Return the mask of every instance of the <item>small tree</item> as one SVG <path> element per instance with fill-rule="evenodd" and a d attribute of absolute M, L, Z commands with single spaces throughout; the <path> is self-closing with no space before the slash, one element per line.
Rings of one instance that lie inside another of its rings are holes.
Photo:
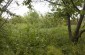
<path fill-rule="evenodd" d="M 54 9 L 52 10 L 57 12 L 55 13 L 59 15 L 57 16 L 63 17 L 67 19 L 67 23 L 68 27 L 69 38 L 72 42 L 77 43 L 83 32 L 84 34 L 85 30 L 80 30 L 82 22 L 84 18 L 85 12 L 85 0 L 43 0 L 39 2 L 41 2 L 46 1 L 50 3 L 53 7 Z M 70 19 L 72 19 L 72 17 L 77 17 L 78 20 L 79 18 L 77 25 L 76 24 L 76 28 L 73 35 L 72 32 Z M 29 2 L 32 2 L 32 0 L 26 0 L 25 2 L 26 6 L 28 4 L 32 4 Z M 80 9 L 81 7 L 83 9 Z M 79 6 L 80 8 L 78 8 Z"/>
<path fill-rule="evenodd" d="M 57 5 L 57 9 L 56 9 L 58 14 L 60 14 L 63 18 L 63 15 L 66 19 L 67 17 L 67 21 L 68 27 L 69 37 L 72 42 L 77 43 L 83 32 L 85 32 L 85 30 L 80 30 L 82 22 L 84 18 L 85 12 L 85 0 L 74 0 L 76 1 L 72 0 L 61 0 L 57 1 L 57 3 L 52 3 Z M 77 17 L 77 19 L 79 19 L 77 25 L 76 24 L 76 28 L 73 35 L 72 32 L 70 19 L 72 19 L 72 17 Z M 77 7 L 81 7 L 82 9 L 81 10 Z M 50 1 L 49 1 L 47 2 L 52 2 Z M 79 14 L 79 17 L 78 16 Z"/>

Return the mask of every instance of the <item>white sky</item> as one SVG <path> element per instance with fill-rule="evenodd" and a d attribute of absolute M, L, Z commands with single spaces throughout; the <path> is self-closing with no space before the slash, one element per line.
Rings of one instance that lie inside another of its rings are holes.
<path fill-rule="evenodd" d="M 26 6 L 20 5 L 19 6 L 14 2 L 16 1 L 20 3 L 18 4 L 22 4 L 23 0 L 13 0 L 13 1 L 9 7 L 7 8 L 12 12 L 17 14 L 18 15 L 22 15 L 20 16 L 26 15 L 26 14 L 29 10 Z M 34 8 L 38 13 L 45 14 L 45 13 L 50 11 L 50 9 L 48 3 L 49 2 L 36 2 L 31 4 L 34 5 Z M 35 1 L 40 1 L 38 0 L 32 0 Z M 79 6 L 79 8 L 80 8 L 80 7 Z"/>
<path fill-rule="evenodd" d="M 17 6 L 19 5 L 16 5 L 15 1 L 18 1 L 20 5 L 23 1 L 24 0 L 14 0 L 11 5 L 10 5 L 8 9 L 14 13 L 18 14 L 16 15 L 22 15 L 20 16 L 26 15 L 26 13 L 30 10 L 25 6 L 21 5 Z M 38 2 L 36 3 L 32 3 L 35 10 L 39 13 L 43 14 L 51 10 L 49 8 L 48 6 L 48 3 L 46 2 Z"/>

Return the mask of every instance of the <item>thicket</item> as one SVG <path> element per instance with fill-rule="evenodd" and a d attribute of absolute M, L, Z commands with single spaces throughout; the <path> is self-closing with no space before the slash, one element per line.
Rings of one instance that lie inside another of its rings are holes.
<path fill-rule="evenodd" d="M 56 17 L 51 14 L 48 14 L 44 16 L 38 15 L 38 13 L 34 12 L 30 12 L 29 14 L 23 17 L 14 17 L 11 19 L 7 20 L 5 24 L 0 28 L 0 55 L 85 55 L 85 37 L 84 37 L 85 35 L 83 34 L 79 41 L 77 45 L 75 45 L 69 40 L 67 27 L 66 20 L 62 19 L 64 18 L 60 19 Z M 5 20 L 6 19 L 0 18 L 2 22 L 0 22 L 0 26 Z M 74 24 L 73 26 L 72 24 L 73 28 L 72 30 L 76 29 L 75 28 L 75 24 L 73 23 Z"/>

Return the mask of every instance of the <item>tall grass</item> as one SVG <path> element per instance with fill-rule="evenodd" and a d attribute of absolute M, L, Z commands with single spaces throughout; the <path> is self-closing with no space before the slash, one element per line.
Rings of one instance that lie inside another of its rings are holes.
<path fill-rule="evenodd" d="M 21 18 L 16 19 L 18 18 L 14 18 L 10 20 L 4 25 L 2 31 L 5 33 L 3 33 L 0 31 L 0 55 L 85 55 L 85 37 L 84 37 L 85 35 L 83 34 L 79 41 L 77 45 L 75 45 L 69 40 L 67 26 L 62 23 L 62 25 L 58 24 L 60 25 L 53 23 L 51 23 L 51 20 L 47 19 L 49 20 L 41 19 L 37 19 L 35 23 L 35 18 L 34 20 L 28 17 L 23 18 L 19 19 Z M 75 29 L 75 25 L 71 27 L 73 27 L 73 31 Z M 51 24 L 56 24 L 54 26 Z M 40 17 L 35 16 L 38 18 Z M 49 22 L 46 22 L 47 21 Z"/>

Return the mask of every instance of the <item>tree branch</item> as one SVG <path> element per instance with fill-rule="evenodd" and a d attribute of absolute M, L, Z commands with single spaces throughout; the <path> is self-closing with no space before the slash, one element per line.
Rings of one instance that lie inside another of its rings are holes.
<path fill-rule="evenodd" d="M 8 0 L 8 2 L 6 3 L 7 4 L 2 7 L 2 12 L 1 10 L 0 16 L 2 16 L 3 12 L 5 12 L 10 4 L 11 4 L 13 0 Z"/>
<path fill-rule="evenodd" d="M 71 41 L 73 41 L 72 34 L 71 26 L 70 17 L 71 17 L 69 13 L 67 11 L 66 14 L 67 12 L 67 17 L 68 29 L 69 37 Z M 67 5 L 64 0 L 62 0 L 64 5 L 67 6 Z"/>
<path fill-rule="evenodd" d="M 4 11 L 13 16 L 17 16 L 17 17 L 19 16 L 11 12 L 7 9 L 8 10 Z"/>
<path fill-rule="evenodd" d="M 78 40 L 79 38 L 79 36 L 78 36 L 81 25 L 84 17 L 84 14 L 80 14 L 80 18 L 77 25 L 75 32 L 75 36 L 74 34 L 75 38 L 76 39 Z M 83 11 L 84 10 L 85 12 L 85 3 L 82 10 Z"/>
<path fill-rule="evenodd" d="M 62 0 L 63 3 L 66 7 L 66 4 L 64 0 Z"/>
<path fill-rule="evenodd" d="M 79 36 L 80 38 L 81 36 L 85 31 L 85 28 L 84 30 L 81 30 Z"/>
<path fill-rule="evenodd" d="M 73 41 L 71 28 L 70 16 L 68 12 L 67 14 L 67 18 L 68 28 L 69 37 L 71 41 Z"/>
<path fill-rule="evenodd" d="M 80 11 L 74 3 L 73 0 L 70 0 L 73 6 L 76 10 Z"/>
<path fill-rule="evenodd" d="M 52 2 L 48 0 L 44 0 L 52 4 L 60 5 L 62 4 L 57 4 L 56 2 Z"/>

